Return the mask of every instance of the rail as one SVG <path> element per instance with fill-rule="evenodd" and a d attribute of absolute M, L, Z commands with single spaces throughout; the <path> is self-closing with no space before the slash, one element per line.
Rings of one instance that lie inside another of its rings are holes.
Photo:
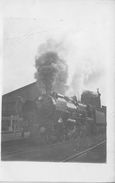
<path fill-rule="evenodd" d="M 107 141 L 105 140 L 104 140 L 99 143 L 87 149 L 76 154 L 74 154 L 70 156 L 69 156 L 63 160 L 62 159 L 63 162 L 67 162 L 75 158 L 77 158 L 85 154 L 86 153 L 87 153 L 101 145 L 105 143 Z"/>

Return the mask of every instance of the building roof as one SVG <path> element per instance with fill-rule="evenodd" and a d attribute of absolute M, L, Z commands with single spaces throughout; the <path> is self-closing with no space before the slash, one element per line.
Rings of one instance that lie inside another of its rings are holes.
<path fill-rule="evenodd" d="M 18 88 L 10 92 L 3 94 L 3 96 L 4 96 L 15 93 L 15 92 L 20 91 L 26 88 L 31 87 L 37 84 L 35 83 L 37 82 L 32 82 L 34 83 L 31 83 L 20 88 Z"/>
<path fill-rule="evenodd" d="M 34 100 L 41 94 L 36 82 L 35 82 L 33 83 L 32 83 L 21 88 L 17 89 L 2 96 L 2 111 L 3 115 L 7 115 L 14 114 L 16 113 L 16 109 L 17 103 L 20 103 L 21 102 L 21 98 L 24 103 L 27 100 Z"/>

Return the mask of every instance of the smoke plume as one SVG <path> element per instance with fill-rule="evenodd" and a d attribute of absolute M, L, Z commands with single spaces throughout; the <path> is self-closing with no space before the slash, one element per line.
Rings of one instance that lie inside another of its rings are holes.
<path fill-rule="evenodd" d="M 98 65 L 97 62 L 93 62 L 93 57 L 90 63 L 90 60 L 85 58 L 81 61 L 80 58 L 77 58 L 76 60 L 76 64 L 73 60 L 73 63 L 75 63 L 69 72 L 68 83 L 69 88 L 66 93 L 66 95 L 77 95 L 77 96 L 80 100 L 81 95 L 84 90 L 91 90 L 96 91 L 97 88 L 100 87 L 100 83 L 99 82 L 101 79 L 102 75 L 104 75 L 103 72 L 101 65 L 102 64 Z"/>
<path fill-rule="evenodd" d="M 64 94 L 65 86 L 67 79 L 68 72 L 67 65 L 64 60 L 64 59 L 61 58 L 59 54 L 60 50 L 60 44 L 58 44 L 51 40 L 48 40 L 46 43 L 41 45 L 38 50 L 38 54 L 36 58 L 35 65 L 37 72 L 35 73 L 35 77 L 37 80 L 38 85 L 42 92 L 49 93 L 52 91 L 61 92 L 63 92 Z"/>
<path fill-rule="evenodd" d="M 44 43 L 39 46 L 35 62 L 35 66 L 37 70 L 35 77 L 37 80 L 38 85 L 42 92 L 50 93 L 51 91 L 55 91 L 66 95 L 69 96 L 76 95 L 80 100 L 81 93 L 85 90 L 91 90 L 96 91 L 97 88 L 102 88 L 102 80 L 105 76 L 104 75 L 105 70 L 104 72 L 103 62 L 101 62 L 101 54 L 97 54 L 97 52 L 90 45 L 87 49 L 87 47 L 84 48 L 84 40 L 82 45 L 73 35 L 73 39 L 68 40 L 66 39 L 62 39 L 62 41 L 55 41 L 51 39 L 47 40 L 46 43 Z M 83 39 L 82 36 L 81 39 Z"/>

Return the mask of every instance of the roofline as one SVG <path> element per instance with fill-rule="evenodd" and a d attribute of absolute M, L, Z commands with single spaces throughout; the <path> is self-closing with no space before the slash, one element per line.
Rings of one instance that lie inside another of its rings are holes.
<path fill-rule="evenodd" d="M 31 83 L 22 87 L 12 91 L 4 94 L 1 96 L 7 96 L 5 95 L 11 94 L 17 91 L 29 86 L 35 84 L 37 82 L 32 82 L 34 83 Z"/>

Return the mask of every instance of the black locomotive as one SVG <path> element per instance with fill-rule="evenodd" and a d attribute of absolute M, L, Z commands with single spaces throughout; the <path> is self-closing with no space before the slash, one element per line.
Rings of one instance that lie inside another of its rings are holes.
<path fill-rule="evenodd" d="M 45 141 L 58 140 L 62 140 L 74 137 L 77 135 L 81 135 L 79 134 L 82 133 L 84 134 L 89 133 L 88 128 L 95 124 L 92 109 L 85 105 L 78 102 L 76 96 L 70 97 L 64 96 L 60 94 L 54 93 L 49 94 L 51 95 L 44 94 L 40 96 L 33 101 L 26 101 L 23 106 L 22 110 L 23 122 L 24 120 L 23 127 L 23 135 L 25 131 L 29 131 L 30 133 L 30 138 L 32 139 L 36 139 L 40 140 L 41 139 L 45 139 Z"/>

